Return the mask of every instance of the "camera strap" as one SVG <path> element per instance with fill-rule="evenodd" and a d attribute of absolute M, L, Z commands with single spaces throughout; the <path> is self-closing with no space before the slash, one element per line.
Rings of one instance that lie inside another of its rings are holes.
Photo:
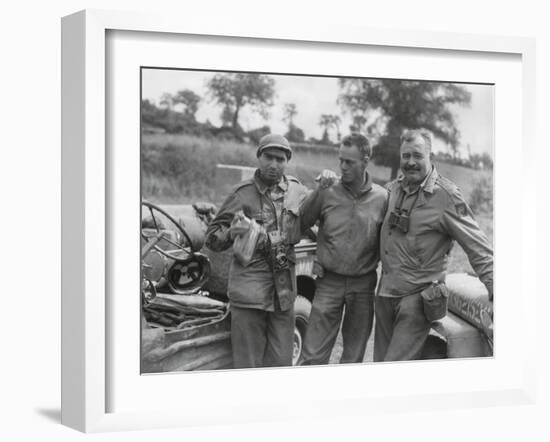
<path fill-rule="evenodd" d="M 267 232 L 270 242 L 270 253 L 268 259 L 273 272 L 275 289 L 281 310 L 285 311 L 292 307 L 293 303 L 293 299 L 294 287 L 292 273 L 287 263 L 282 265 L 278 262 L 279 254 L 283 254 L 286 262 L 288 260 L 287 255 L 287 246 L 285 243 L 286 237 L 285 222 L 287 195 L 289 191 L 290 186 L 283 193 L 282 199 L 273 200 L 271 192 L 267 195 L 275 212 L 276 230 Z M 261 200 L 262 208 L 262 217 L 266 216 L 263 210 L 263 200 Z"/>
<path fill-rule="evenodd" d="M 399 203 L 395 207 L 397 214 L 401 214 L 401 212 L 407 212 L 409 217 L 417 203 L 420 194 L 423 190 L 428 180 L 434 171 L 435 170 L 432 166 L 432 170 L 430 172 L 419 186 L 417 190 L 415 198 L 412 204 L 409 209 L 401 209 L 405 198 L 406 193 L 402 186 L 399 186 L 401 193 Z"/>
<path fill-rule="evenodd" d="M 276 230 L 274 230 L 267 232 L 269 238 L 272 245 L 275 245 L 284 242 L 286 235 L 284 228 L 284 221 L 286 209 L 285 206 L 288 189 L 283 192 L 282 200 L 281 202 L 273 200 L 271 191 L 268 187 L 263 195 L 260 195 L 260 201 L 262 221 L 263 225 L 267 228 L 264 209 L 264 202 L 262 196 L 269 199 L 275 214 L 275 224 Z M 280 205 L 280 210 L 278 210 L 278 205 Z M 275 186 L 279 186 L 278 182 Z"/>
<path fill-rule="evenodd" d="M 402 216 L 406 215 L 410 216 L 418 200 L 421 190 L 422 192 L 422 187 L 420 187 L 417 191 L 414 199 L 409 209 L 408 210 L 403 208 L 402 207 L 405 198 L 406 192 L 402 189 L 399 190 L 401 194 L 399 196 L 398 204 L 394 205 L 394 210 L 395 214 L 399 216 L 404 215 Z"/>

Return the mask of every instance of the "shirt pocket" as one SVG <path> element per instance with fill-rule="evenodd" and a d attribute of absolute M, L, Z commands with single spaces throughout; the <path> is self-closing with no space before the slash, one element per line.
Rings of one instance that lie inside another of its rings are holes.
<path fill-rule="evenodd" d="M 407 235 L 411 249 L 414 254 L 416 261 L 423 266 L 427 265 L 431 266 L 431 262 L 439 255 L 440 250 L 439 233 L 437 233 L 435 226 L 437 222 L 438 215 L 432 211 L 425 210 L 423 207 L 412 213 L 410 225 L 411 229 Z"/>
<path fill-rule="evenodd" d="M 295 244 L 299 242 L 301 238 L 300 224 L 299 219 L 299 207 L 294 206 L 290 206 L 285 208 L 284 215 L 284 227 L 286 232 L 287 242 L 289 244 Z"/>

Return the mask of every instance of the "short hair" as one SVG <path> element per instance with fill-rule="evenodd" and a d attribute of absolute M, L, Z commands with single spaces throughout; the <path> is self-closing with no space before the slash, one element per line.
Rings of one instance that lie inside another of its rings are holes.
<path fill-rule="evenodd" d="M 371 147 L 369 141 L 365 135 L 355 132 L 354 132 L 349 135 L 345 136 L 342 140 L 341 145 L 348 147 L 355 146 L 358 148 L 362 157 L 371 157 Z"/>
<path fill-rule="evenodd" d="M 402 133 L 401 140 L 401 146 L 406 142 L 412 142 L 419 138 L 423 139 L 426 148 L 428 153 L 431 153 L 433 137 L 432 132 L 423 128 L 418 129 L 406 130 Z"/>

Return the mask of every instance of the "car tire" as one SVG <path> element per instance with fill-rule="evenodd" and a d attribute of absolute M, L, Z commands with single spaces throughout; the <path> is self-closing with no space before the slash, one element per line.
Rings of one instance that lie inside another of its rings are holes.
<path fill-rule="evenodd" d="M 310 315 L 312 306 L 310 301 L 303 296 L 299 295 L 296 298 L 294 306 L 295 310 L 295 324 L 293 342 L 293 356 L 292 361 L 293 365 L 298 365 L 301 353 L 306 330 Z"/>

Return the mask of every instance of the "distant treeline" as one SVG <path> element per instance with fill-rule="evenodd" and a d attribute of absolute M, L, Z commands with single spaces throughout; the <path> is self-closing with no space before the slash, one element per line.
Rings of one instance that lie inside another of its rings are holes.
<path fill-rule="evenodd" d="M 220 127 L 213 125 L 208 119 L 205 123 L 195 120 L 196 105 L 192 112 L 185 108 L 183 112 L 177 111 L 171 106 L 158 107 L 145 98 L 141 108 L 142 128 L 143 134 L 183 134 L 205 139 L 257 145 L 261 137 L 272 132 L 268 124 L 245 132 L 238 123 L 234 125 L 224 124 Z M 303 132 L 290 121 L 288 133 L 284 134 L 290 141 L 293 148 L 298 151 L 306 151 L 317 152 L 322 151 L 331 152 L 337 148 L 338 143 L 332 143 L 328 137 L 326 129 L 321 140 L 311 137 L 306 141 Z M 436 160 L 475 169 L 493 170 L 493 161 L 489 154 L 470 154 L 468 158 L 463 158 L 444 152 L 435 153 Z M 392 168 L 392 178 L 396 174 L 399 164 L 399 158 L 387 148 L 387 140 L 374 146 L 372 159 L 377 164 Z M 327 118 L 331 116 L 322 115 Z"/>
<path fill-rule="evenodd" d="M 215 126 L 208 120 L 204 123 L 197 121 L 194 114 L 183 112 L 179 112 L 169 107 L 159 107 L 145 98 L 142 102 L 142 129 L 144 133 L 155 134 L 161 133 L 172 134 L 185 134 L 204 138 L 255 144 L 265 135 L 271 133 L 271 126 L 265 125 L 245 132 L 239 124 L 234 127 L 230 125 Z M 338 144 L 331 143 L 329 139 L 321 140 L 311 138 L 307 142 L 299 129 L 291 125 L 289 132 L 284 134 L 299 149 L 334 149 Z M 298 136 L 293 132 L 298 132 Z"/>

